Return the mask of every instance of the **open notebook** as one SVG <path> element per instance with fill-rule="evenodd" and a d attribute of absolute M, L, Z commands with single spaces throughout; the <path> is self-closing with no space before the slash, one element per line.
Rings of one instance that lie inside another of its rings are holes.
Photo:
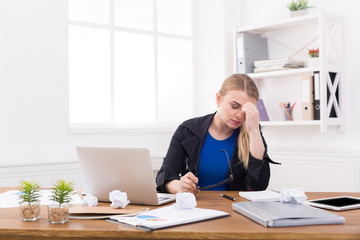
<path fill-rule="evenodd" d="M 99 201 L 109 202 L 109 192 L 116 190 L 126 192 L 131 204 L 152 205 L 160 205 L 176 200 L 175 194 L 165 194 L 157 193 L 155 182 L 153 175 L 151 160 L 149 150 L 144 148 L 109 148 L 87 147 L 78 147 L 77 150 L 85 191 L 97 197 Z"/>

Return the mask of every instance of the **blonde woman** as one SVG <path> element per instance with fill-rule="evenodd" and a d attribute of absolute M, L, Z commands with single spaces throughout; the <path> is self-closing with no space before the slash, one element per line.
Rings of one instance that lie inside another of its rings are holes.
<path fill-rule="evenodd" d="M 270 176 L 269 162 L 275 163 L 268 157 L 266 144 L 259 127 L 259 115 L 256 105 L 259 95 L 258 90 L 253 80 L 245 74 L 234 74 L 223 82 L 220 90 L 216 95 L 216 101 L 218 108 L 216 113 L 188 120 L 184 122 L 178 127 L 173 136 L 166 156 L 156 179 L 158 191 L 171 193 L 186 192 L 197 193 L 201 190 L 241 191 L 252 190 L 263 190 L 267 188 Z"/>

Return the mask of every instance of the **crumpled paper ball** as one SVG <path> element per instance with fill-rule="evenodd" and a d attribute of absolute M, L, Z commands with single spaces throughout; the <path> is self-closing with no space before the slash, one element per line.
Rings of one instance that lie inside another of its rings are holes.
<path fill-rule="evenodd" d="M 82 199 L 83 201 L 82 206 L 89 206 L 94 207 L 98 205 L 98 200 L 96 196 L 90 194 L 86 194 L 86 196 Z"/>
<path fill-rule="evenodd" d="M 177 193 L 176 196 L 176 206 L 181 209 L 192 209 L 196 207 L 197 205 L 196 199 L 194 195 L 194 194 L 187 192 L 183 192 L 185 193 Z"/>
<path fill-rule="evenodd" d="M 112 202 L 110 206 L 113 208 L 125 208 L 130 202 L 127 197 L 127 193 L 126 192 L 122 192 L 119 190 L 115 190 L 109 193 L 109 200 Z"/>
<path fill-rule="evenodd" d="M 304 202 L 307 198 L 306 194 L 305 196 L 305 192 L 304 188 L 301 187 L 290 189 L 287 187 L 282 187 L 281 192 L 280 190 L 281 196 L 281 200 L 282 202 L 295 203 L 300 203 Z"/>

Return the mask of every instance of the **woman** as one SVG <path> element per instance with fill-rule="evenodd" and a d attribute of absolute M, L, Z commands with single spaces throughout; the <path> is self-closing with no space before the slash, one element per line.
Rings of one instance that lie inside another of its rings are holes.
<path fill-rule="evenodd" d="M 267 146 L 259 127 L 259 115 L 256 105 L 259 95 L 258 90 L 253 80 L 245 74 L 234 74 L 223 82 L 221 89 L 216 95 L 216 102 L 219 109 L 216 113 L 188 120 L 184 122 L 178 127 L 173 136 L 166 156 L 156 179 L 158 191 L 171 193 L 184 192 L 198 193 L 202 189 L 210 185 L 211 190 L 230 190 L 234 191 L 263 190 L 267 188 L 270 176 L 269 162 L 273 163 L 267 154 Z"/>

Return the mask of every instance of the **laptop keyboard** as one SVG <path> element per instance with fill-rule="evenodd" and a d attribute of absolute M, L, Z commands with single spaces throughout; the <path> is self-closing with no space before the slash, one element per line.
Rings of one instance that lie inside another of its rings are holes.
<path fill-rule="evenodd" d="M 169 197 L 165 197 L 161 196 L 162 197 L 158 197 L 158 200 L 159 202 L 164 201 L 170 199 Z"/>

